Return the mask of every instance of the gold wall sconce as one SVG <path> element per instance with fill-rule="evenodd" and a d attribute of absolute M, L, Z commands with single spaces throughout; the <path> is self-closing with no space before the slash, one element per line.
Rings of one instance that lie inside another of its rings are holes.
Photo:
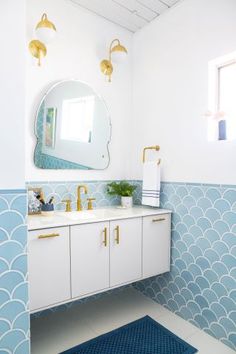
<path fill-rule="evenodd" d="M 114 39 L 111 43 L 109 49 L 109 54 L 108 59 L 105 59 L 101 61 L 100 66 L 101 70 L 104 75 L 108 76 L 108 81 L 111 82 L 111 78 L 113 71 L 112 56 L 114 56 L 114 54 L 117 58 L 117 61 L 122 57 L 128 53 L 126 48 L 120 43 L 119 39 Z"/>
<path fill-rule="evenodd" d="M 41 18 L 40 22 L 36 25 L 35 32 L 37 39 L 33 39 L 29 44 L 29 48 L 31 55 L 37 59 L 38 59 L 38 64 L 40 67 L 41 63 L 41 59 L 46 56 L 47 52 L 47 49 L 45 43 L 48 43 L 55 37 L 56 33 L 56 28 L 54 24 L 52 22 L 48 20 L 46 13 L 44 13 Z"/>

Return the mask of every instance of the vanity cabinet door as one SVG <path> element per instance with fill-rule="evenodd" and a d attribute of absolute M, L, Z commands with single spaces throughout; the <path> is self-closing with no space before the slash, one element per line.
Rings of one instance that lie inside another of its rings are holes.
<path fill-rule="evenodd" d="M 28 260 L 29 274 L 29 287 L 30 309 L 31 311 L 45 307 L 68 300 L 70 297 L 70 266 L 69 233 L 69 227 L 61 227 L 59 228 L 54 228 L 32 231 L 29 232 L 29 256 Z"/>
<path fill-rule="evenodd" d="M 109 222 L 94 223 L 75 226 L 71 226 L 71 270 L 72 292 L 72 296 L 73 298 L 98 291 L 109 287 Z"/>
<path fill-rule="evenodd" d="M 143 277 L 145 278 L 157 275 L 163 273 L 170 271 L 170 246 L 171 214 L 166 214 L 164 215 L 148 216 L 143 218 Z"/>
<path fill-rule="evenodd" d="M 110 222 L 110 287 L 115 286 L 121 284 L 131 282 L 140 279 L 142 275 L 142 253 L 141 249 L 142 245 L 142 218 L 135 218 L 131 219 L 119 220 Z"/>

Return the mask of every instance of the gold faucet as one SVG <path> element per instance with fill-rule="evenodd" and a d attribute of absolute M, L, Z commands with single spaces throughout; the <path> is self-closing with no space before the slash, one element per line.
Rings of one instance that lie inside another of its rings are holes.
<path fill-rule="evenodd" d="M 93 203 L 91 203 L 97 199 L 93 198 L 87 198 L 88 203 L 87 210 L 93 210 Z"/>
<path fill-rule="evenodd" d="M 87 194 L 88 193 L 87 186 L 83 185 L 79 185 L 77 188 L 77 211 L 82 211 L 83 209 L 81 199 L 81 189 L 83 189 L 85 194 Z"/>
<path fill-rule="evenodd" d="M 67 200 L 63 200 L 61 201 L 66 203 L 66 207 L 65 211 L 67 212 L 71 212 L 72 211 L 71 204 L 71 200 L 69 199 L 65 199 Z"/>

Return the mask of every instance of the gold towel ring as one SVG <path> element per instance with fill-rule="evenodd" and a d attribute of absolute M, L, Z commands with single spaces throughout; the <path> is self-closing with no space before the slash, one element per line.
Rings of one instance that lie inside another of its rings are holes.
<path fill-rule="evenodd" d="M 160 150 L 160 146 L 156 145 L 157 146 L 153 146 L 145 147 L 143 150 L 143 164 L 146 160 L 146 151 L 149 150 L 153 150 L 158 151 Z M 159 157 L 157 164 L 160 165 L 161 161 L 161 160 Z"/>

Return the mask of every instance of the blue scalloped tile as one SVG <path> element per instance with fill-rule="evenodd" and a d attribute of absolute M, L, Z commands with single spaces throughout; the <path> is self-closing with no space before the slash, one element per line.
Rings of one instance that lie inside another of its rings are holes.
<path fill-rule="evenodd" d="M 207 328 L 209 324 L 208 323 L 203 315 L 197 314 L 194 318 L 194 319 L 198 324 L 200 328 Z"/>
<path fill-rule="evenodd" d="M 209 303 L 217 302 L 218 300 L 218 299 L 214 291 L 208 288 L 207 288 L 205 289 L 204 289 L 202 293 L 204 297 L 208 299 Z M 217 319 L 217 318 L 215 314 L 214 315 L 216 321 Z M 207 318 L 208 321 L 211 319 Z M 203 312 L 205 311 L 206 314 L 206 310 L 203 311 Z M 208 317 L 207 315 L 206 317 Z"/>
<path fill-rule="evenodd" d="M 27 188 L 43 188 L 44 196 L 46 200 L 49 200 L 51 196 L 55 196 L 54 202 L 55 210 L 65 210 L 65 203 L 60 202 L 64 199 L 72 199 L 72 207 L 75 211 L 76 206 L 77 192 L 77 186 L 80 184 L 86 184 L 88 188 L 88 195 L 82 194 L 82 202 L 83 208 L 87 209 L 87 196 L 97 199 L 94 202 L 94 207 L 99 208 L 109 206 L 120 205 L 120 198 L 112 196 L 109 196 L 106 192 L 106 188 L 107 184 L 112 181 L 80 181 L 76 182 L 27 182 Z M 133 198 L 134 204 L 141 205 L 141 187 L 142 185 L 140 181 L 136 181 L 130 180 L 129 182 L 137 187 L 136 188 Z"/>
<path fill-rule="evenodd" d="M 230 231 L 230 228 L 228 224 L 226 223 L 228 222 L 223 221 L 223 216 L 222 219 L 219 220 L 214 223 L 213 226 L 214 230 L 220 235 L 223 236 L 224 234 L 225 233 Z"/>
<path fill-rule="evenodd" d="M 204 195 L 204 194 L 200 187 L 195 187 L 195 186 L 191 188 L 190 194 L 196 201 L 203 197 Z"/>
<path fill-rule="evenodd" d="M 218 199 L 222 198 L 221 197 L 221 193 L 215 188 L 209 188 L 206 192 L 206 197 L 213 203 Z"/>
<path fill-rule="evenodd" d="M 202 230 L 199 225 L 196 224 L 196 225 L 191 226 L 189 230 L 189 232 L 193 235 L 194 239 L 197 239 L 198 237 L 202 237 L 203 233 Z M 201 218 L 197 219 L 199 220 L 203 219 Z"/>
<path fill-rule="evenodd" d="M 203 274 L 208 280 L 211 284 L 217 282 L 218 280 L 218 276 L 216 272 L 211 269 L 207 269 L 207 270 L 203 272 Z"/>
<path fill-rule="evenodd" d="M 27 227 L 25 223 L 27 204 L 26 194 L 21 191 L 2 191 L 0 194 L 0 222 L 1 226 L 0 241 L 0 256 L 1 260 L 0 265 L 0 353 L 29 354 L 29 310 L 27 306 L 28 300 L 28 285 L 26 280 L 27 274 L 27 256 L 24 250 L 27 243 Z"/>
<path fill-rule="evenodd" d="M 232 205 L 235 203 L 236 199 L 236 190 L 230 189 L 228 190 L 224 193 L 223 198 L 227 201 Z"/>
<path fill-rule="evenodd" d="M 204 253 L 204 257 L 208 258 L 207 259 L 211 264 L 220 260 L 220 257 L 218 253 L 211 248 L 207 249 L 206 250 Z"/>
<path fill-rule="evenodd" d="M 201 313 L 201 310 L 198 304 L 193 300 L 191 301 L 189 301 L 187 305 L 189 309 L 193 316 L 192 315 L 192 319 L 194 319 L 194 316 L 197 314 Z"/>
<path fill-rule="evenodd" d="M 207 209 L 208 209 L 212 207 L 212 203 L 211 202 L 208 198 L 204 197 L 200 199 L 199 199 L 197 203 L 197 206 L 203 210 L 204 213 Z"/>
<path fill-rule="evenodd" d="M 204 291 L 204 289 L 209 289 L 210 285 L 207 279 L 203 276 L 200 276 L 196 277 L 195 281 L 197 285 L 201 288 L 202 291 Z"/>
<path fill-rule="evenodd" d="M 229 226 L 231 229 L 235 224 L 236 226 L 236 213 L 233 211 L 226 211 L 223 215 L 223 219 Z"/>
<path fill-rule="evenodd" d="M 230 204 L 227 200 L 221 199 L 220 199 L 216 201 L 214 205 L 214 208 L 222 214 L 230 209 Z"/>
<path fill-rule="evenodd" d="M 209 208 L 208 210 L 207 208 L 205 215 L 211 222 L 212 223 L 213 223 L 219 219 L 220 219 L 220 215 L 219 211 L 213 208 Z"/>
<path fill-rule="evenodd" d="M 203 237 L 201 237 L 196 240 L 196 244 L 201 250 L 203 253 L 206 249 L 207 251 L 211 246 L 209 241 L 205 238 Z"/>
<path fill-rule="evenodd" d="M 149 296 L 169 309 L 220 340 L 227 345 L 236 350 L 236 186 L 230 186 L 168 182 L 162 183 L 161 192 L 161 207 L 173 210 L 172 219 L 172 227 L 171 270 L 169 278 L 165 275 L 154 277 L 151 281 L 137 282 L 134 286 L 148 296 L 146 289 L 149 288 Z M 166 296 L 168 288 L 173 295 L 172 299 Z M 165 292 L 163 290 L 164 279 L 166 279 Z M 181 197 L 181 203 L 178 202 Z"/>

